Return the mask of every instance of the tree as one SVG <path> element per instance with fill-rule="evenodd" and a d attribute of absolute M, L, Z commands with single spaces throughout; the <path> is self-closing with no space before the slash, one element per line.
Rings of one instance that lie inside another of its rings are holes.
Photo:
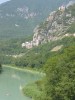
<path fill-rule="evenodd" d="M 74 100 L 75 98 L 75 46 L 70 46 L 72 47 L 69 47 L 63 50 L 62 54 L 60 55 L 56 55 L 58 56 L 53 57 L 47 61 L 46 66 L 45 64 L 46 72 L 45 87 L 46 100 Z"/>

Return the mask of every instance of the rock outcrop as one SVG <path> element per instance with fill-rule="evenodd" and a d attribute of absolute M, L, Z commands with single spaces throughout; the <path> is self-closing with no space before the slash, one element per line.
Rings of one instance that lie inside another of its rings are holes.
<path fill-rule="evenodd" d="M 48 17 L 45 22 L 36 27 L 34 30 L 33 40 L 29 42 L 22 43 L 22 47 L 25 47 L 29 49 L 35 46 L 39 46 L 37 45 L 45 43 L 52 41 L 55 41 L 62 38 L 65 34 L 70 34 L 68 33 L 67 32 L 67 31 L 69 28 L 71 24 L 75 22 L 75 17 L 72 13 L 72 9 L 70 9 L 70 6 L 66 7 L 67 6 L 60 6 L 62 7 L 58 7 L 60 8 L 56 11 L 51 12 L 49 16 Z M 72 4 L 71 6 L 73 6 Z"/>

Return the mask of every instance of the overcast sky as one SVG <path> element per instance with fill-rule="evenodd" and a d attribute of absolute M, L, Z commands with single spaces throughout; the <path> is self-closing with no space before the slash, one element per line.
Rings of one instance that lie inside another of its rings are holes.
<path fill-rule="evenodd" d="M 10 0 L 0 0 L 0 4 L 5 2 Z"/>

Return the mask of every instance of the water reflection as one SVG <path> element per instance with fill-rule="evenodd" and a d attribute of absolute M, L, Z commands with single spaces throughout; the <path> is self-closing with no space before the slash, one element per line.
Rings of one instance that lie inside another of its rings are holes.
<path fill-rule="evenodd" d="M 3 68 L 3 72 L 0 76 L 0 100 L 31 100 L 31 98 L 29 98 L 23 95 L 22 91 L 22 87 L 29 83 L 33 82 L 41 78 L 41 76 L 37 74 L 33 74 L 28 72 L 19 71 L 14 69 L 8 68 Z"/>

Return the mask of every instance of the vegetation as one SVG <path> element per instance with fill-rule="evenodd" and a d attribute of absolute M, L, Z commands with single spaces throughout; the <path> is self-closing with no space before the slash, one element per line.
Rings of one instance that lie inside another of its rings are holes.
<path fill-rule="evenodd" d="M 58 55 L 53 57 L 48 60 L 45 66 L 46 70 L 46 73 L 47 77 L 46 75 L 45 88 L 46 97 L 47 99 L 45 100 L 74 100 L 75 96 L 75 90 L 74 92 L 75 86 L 75 78 L 74 80 L 75 74 L 75 46 L 70 46 L 63 50 L 61 55 Z"/>
<path fill-rule="evenodd" d="M 25 53 L 26 49 L 21 47 L 21 44 L 26 41 L 29 40 L 33 39 L 32 38 L 32 35 L 27 37 L 19 39 L 18 38 L 14 39 L 10 39 L 6 40 L 8 39 L 2 40 L 0 40 L 0 52 L 1 54 L 10 55 L 16 55 L 21 53 Z"/>
<path fill-rule="evenodd" d="M 75 23 L 71 24 L 71 25 L 67 31 L 69 33 L 75 33 Z"/>
<path fill-rule="evenodd" d="M 26 95 L 31 97 L 34 98 L 36 99 L 34 100 L 74 100 L 75 96 L 75 77 L 74 79 L 75 75 L 75 46 L 70 46 L 65 48 L 64 47 L 64 51 L 63 49 L 62 52 L 58 54 L 57 55 L 50 58 L 48 58 L 48 60 L 45 65 L 44 68 L 45 73 L 46 71 L 46 76 L 44 80 L 42 82 L 41 80 L 42 85 L 41 83 L 40 85 L 40 81 L 36 82 L 37 83 L 27 85 L 23 90 Z M 40 98 L 40 96 L 41 92 L 42 94 Z M 39 91 L 40 90 L 42 91 Z"/>
<path fill-rule="evenodd" d="M 21 41 L 17 40 L 14 40 L 6 41 L 6 45 L 5 42 L 0 42 L 0 61 L 4 64 L 11 64 L 17 66 L 28 67 L 40 69 L 41 68 L 42 70 L 42 65 L 43 67 L 49 57 L 51 57 L 55 55 L 60 52 L 61 52 L 62 49 L 67 46 L 71 45 L 75 45 L 75 38 L 73 37 L 66 37 L 68 38 L 64 38 L 61 40 L 57 40 L 59 41 L 52 42 L 45 44 L 41 45 L 38 47 L 36 47 L 32 49 L 28 50 L 24 48 L 21 48 Z M 63 46 L 59 51 L 55 52 L 51 52 L 52 49 L 57 46 L 61 46 L 59 45 L 63 45 Z M 14 55 L 18 55 L 17 56 L 15 59 Z M 21 55 L 23 56 L 18 56 Z"/>
<path fill-rule="evenodd" d="M 37 69 L 43 70 L 46 74 L 45 78 L 41 80 L 37 81 L 34 83 L 29 84 L 25 87 L 23 89 L 23 93 L 28 96 L 36 100 L 74 100 L 75 98 L 75 37 L 73 36 L 71 37 L 66 37 L 59 40 L 44 44 L 41 45 L 37 47 L 31 48 L 33 49 L 28 50 L 24 48 L 21 48 L 21 43 L 25 40 L 28 38 L 25 39 L 23 40 L 18 39 L 10 40 L 0 40 L 0 62 L 4 64 L 11 64 L 17 66 L 21 68 L 27 67 Z M 67 32 L 72 33 L 74 33 L 75 31 L 75 23 L 73 23 L 70 28 L 69 28 Z M 55 52 L 52 51 L 53 48 L 61 45 L 62 45 L 61 49 Z M 75 12 L 75 8 L 70 7 L 72 11 L 73 9 L 72 16 L 75 16 L 74 14 Z M 40 25 L 40 29 L 42 26 L 44 29 L 47 27 L 43 26 L 47 24 L 46 22 Z M 0 63 L 0 72 L 2 71 L 2 67 Z M 10 31 L 8 28 L 7 33 L 11 32 Z M 29 37 L 28 39 L 30 40 L 33 37 Z M 23 35 L 25 31 L 22 28 L 23 33 Z M 14 0 L 11 2 L 15 2 Z M 14 36 L 12 33 L 12 32 L 10 33 Z M 4 30 L 5 32 L 7 31 L 5 30 Z M 16 33 L 18 33 L 17 30 Z M 4 34 L 3 38 L 5 36 Z M 9 36 L 10 38 L 11 36 L 11 35 Z M 13 27 L 12 29 L 14 30 Z M 17 36 L 16 34 L 15 37 Z M 8 37 L 8 35 L 6 36 Z M 20 1 L 19 2 L 20 4 Z M 30 22 L 31 24 L 31 21 Z M 15 34 L 15 31 L 14 32 Z"/>
<path fill-rule="evenodd" d="M 39 0 L 30 0 L 32 1 L 24 0 L 12 0 L 8 2 L 1 5 L 0 6 L 0 10 L 3 12 L 0 12 L 0 39 L 7 39 L 16 38 L 20 38 L 28 36 L 33 33 L 33 30 L 35 27 L 37 25 L 44 20 L 45 20 L 46 16 L 47 17 L 51 10 L 55 9 L 56 8 L 63 3 L 63 1 L 65 2 L 65 0 L 62 0 L 61 1 L 59 4 L 59 0 L 57 0 L 56 5 L 54 5 L 55 1 L 56 0 L 46 0 L 48 1 L 43 0 L 42 2 Z M 33 16 L 33 13 L 37 15 L 38 16 Z M 32 17 L 29 17 L 30 14 L 32 14 Z M 28 10 L 26 13 L 27 8 Z M 23 10 L 20 10 L 21 9 Z M 29 19 L 26 19 L 27 18 Z"/>
<path fill-rule="evenodd" d="M 73 17 L 74 15 L 75 17 L 75 4 L 70 6 L 69 7 L 70 11 Z"/>
<path fill-rule="evenodd" d="M 37 82 L 33 83 L 26 85 L 27 86 L 23 88 L 23 92 L 25 95 L 31 97 L 29 98 L 34 98 L 36 100 L 37 99 L 38 100 L 40 97 L 40 100 L 41 100 L 42 96 L 43 98 L 43 94 L 42 87 L 43 89 L 42 81 L 35 81 Z M 39 88 L 39 86 L 40 86 L 40 87 Z"/>
<path fill-rule="evenodd" d="M 0 74 L 2 71 L 2 65 L 0 63 Z"/>

